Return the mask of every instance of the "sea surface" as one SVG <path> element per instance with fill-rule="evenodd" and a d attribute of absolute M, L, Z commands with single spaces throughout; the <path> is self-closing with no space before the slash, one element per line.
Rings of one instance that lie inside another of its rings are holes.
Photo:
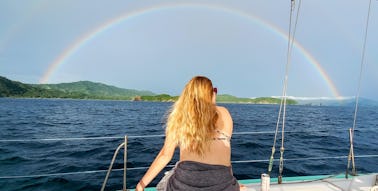
<path fill-rule="evenodd" d="M 164 134 L 164 117 L 172 103 L 116 101 L 51 99 L 17 99 L 1 98 L 0 103 L 0 190 L 8 191 L 18 190 L 22 191 L 35 190 L 68 190 L 72 191 L 87 190 L 100 190 L 115 150 L 124 140 L 123 136 L 128 135 L 127 188 L 134 188 L 137 182 L 143 175 L 155 157 L 163 144 L 163 136 L 152 136 Z M 319 106 L 289 105 L 287 109 L 284 142 L 284 165 L 283 176 L 320 175 L 345 173 L 347 165 L 346 157 L 349 152 L 349 137 L 348 130 L 353 124 L 354 107 L 346 106 Z M 221 104 L 229 109 L 234 121 L 234 134 L 232 140 L 232 151 L 233 171 L 237 179 L 255 179 L 260 177 L 261 173 L 267 172 L 268 162 L 271 152 L 279 109 L 279 105 Z M 354 150 L 356 157 L 356 167 L 358 173 L 378 172 L 378 107 L 360 106 L 354 136 Z M 111 173 L 106 190 L 122 189 L 123 171 L 116 170 Z M 115 162 L 114 169 L 123 169 L 123 149 Z M 277 138 L 277 152 L 274 158 L 279 159 L 279 148 L 281 144 L 281 133 Z M 278 164 L 276 160 L 273 167 L 272 177 L 276 177 L 278 172 Z M 170 164 L 174 164 L 178 159 L 177 151 Z M 154 186 L 161 177 L 161 173 L 150 186 Z"/>

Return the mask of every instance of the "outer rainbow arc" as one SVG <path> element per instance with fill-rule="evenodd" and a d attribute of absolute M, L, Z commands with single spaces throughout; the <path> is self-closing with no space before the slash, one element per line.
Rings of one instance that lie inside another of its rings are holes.
<path fill-rule="evenodd" d="M 49 79 L 58 68 L 70 58 L 73 54 L 86 45 L 90 41 L 114 26 L 115 26 L 127 20 L 149 13 L 155 13 L 153 12 L 183 7 L 186 8 L 190 7 L 195 8 L 204 8 L 226 12 L 230 14 L 236 15 L 253 22 L 263 27 L 265 27 L 282 38 L 288 41 L 288 35 L 281 29 L 277 27 L 269 22 L 262 19 L 254 15 L 248 14 L 242 11 L 219 6 L 220 5 L 202 4 L 193 4 L 182 3 L 178 4 L 165 4 L 133 11 L 112 19 L 104 23 L 87 33 L 86 33 L 76 40 L 72 45 L 67 48 L 51 63 L 46 71 L 40 80 L 40 83 L 47 83 Z M 330 78 L 317 60 L 298 42 L 294 40 L 294 47 L 298 49 L 302 54 L 309 62 L 318 72 L 322 78 L 329 88 L 333 95 L 337 98 L 341 97 L 336 87 Z"/>
<path fill-rule="evenodd" d="M 87 33 L 86 33 L 79 38 L 70 46 L 64 50 L 62 54 L 61 54 L 50 64 L 48 68 L 40 80 L 40 83 L 47 83 L 52 74 L 57 70 L 59 66 L 63 64 L 72 55 L 82 47 L 88 42 L 94 38 L 108 29 L 124 20 L 129 19 L 129 17 L 138 16 L 138 15 L 144 13 L 140 11 L 135 11 L 130 13 L 129 13 L 117 18 L 112 19 L 109 21 L 99 26 Z M 150 8 L 152 9 L 145 9 L 145 11 L 150 11 L 154 9 Z"/>

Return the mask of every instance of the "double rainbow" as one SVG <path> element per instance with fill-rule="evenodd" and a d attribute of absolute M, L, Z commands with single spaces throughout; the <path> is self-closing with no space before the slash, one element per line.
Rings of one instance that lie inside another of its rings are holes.
<path fill-rule="evenodd" d="M 76 40 L 61 53 L 48 67 L 48 68 L 40 79 L 40 83 L 48 83 L 49 79 L 68 59 L 82 48 L 88 43 L 100 35 L 110 30 L 115 26 L 127 21 L 138 17 L 144 15 L 155 13 L 161 11 L 179 8 L 199 8 L 220 11 L 240 17 L 267 29 L 276 35 L 286 40 L 287 42 L 288 36 L 285 31 L 265 20 L 249 13 L 244 12 L 240 10 L 228 8 L 223 6 L 210 4 L 177 3 L 162 4 L 137 10 L 123 14 L 104 23 L 84 34 Z M 318 61 L 298 42 L 294 41 L 293 47 L 297 49 L 309 63 L 314 67 L 335 97 L 340 98 L 340 94 L 331 79 Z"/>

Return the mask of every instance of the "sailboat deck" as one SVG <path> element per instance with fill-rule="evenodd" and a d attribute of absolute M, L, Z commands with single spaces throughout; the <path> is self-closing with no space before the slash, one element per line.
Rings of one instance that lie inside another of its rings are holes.
<path fill-rule="evenodd" d="M 311 176 L 289 177 L 283 177 L 283 184 L 277 184 L 277 178 L 272 178 L 269 191 L 346 191 L 344 190 L 353 191 L 378 191 L 378 184 L 377 180 L 378 178 L 378 174 L 367 174 L 369 175 L 364 175 L 352 177 L 347 179 L 342 175 L 330 177 L 321 175 L 322 176 Z M 261 191 L 260 179 L 252 179 L 250 180 L 240 180 L 239 183 L 243 186 L 241 191 Z M 145 191 L 155 191 L 155 188 L 146 188 Z"/>
<path fill-rule="evenodd" d="M 325 191 L 342 191 L 346 190 L 351 191 L 371 191 L 372 186 L 374 186 L 375 182 L 376 176 L 373 175 L 361 176 L 348 179 L 342 178 L 323 179 L 317 180 L 309 180 L 285 182 L 284 184 L 271 183 L 269 191 L 320 191 L 318 190 Z M 249 184 L 242 184 L 245 186 L 244 191 L 260 191 L 261 189 L 260 183 L 251 183 Z"/>

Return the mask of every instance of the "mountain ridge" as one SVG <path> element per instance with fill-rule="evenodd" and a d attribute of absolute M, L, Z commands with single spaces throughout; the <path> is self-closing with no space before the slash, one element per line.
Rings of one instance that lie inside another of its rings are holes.
<path fill-rule="evenodd" d="M 178 96 L 171 96 L 167 94 L 160 94 L 158 95 L 150 91 L 120 88 L 115 86 L 98 82 L 86 81 L 88 80 L 74 82 L 53 84 L 27 84 L 17 81 L 10 80 L 0 75 L 0 97 L 31 98 L 61 98 L 84 99 L 124 100 L 143 101 L 174 101 L 178 99 Z M 355 97 L 342 97 L 338 98 L 326 97 L 300 97 L 288 96 L 287 104 L 320 106 L 351 106 L 355 105 Z M 217 102 L 224 103 L 240 103 L 263 104 L 280 104 L 281 98 L 280 96 L 249 98 L 241 98 L 227 94 L 217 95 Z M 373 100 L 361 97 L 359 100 L 359 105 L 368 106 L 378 106 L 378 101 Z"/>
<path fill-rule="evenodd" d="M 143 91 L 131 89 L 118 88 L 118 87 L 97 82 L 85 81 L 81 81 L 68 83 L 50 84 L 25 84 L 17 81 L 13 81 L 0 76 L 0 97 L 30 98 L 58 98 L 81 99 L 92 99 L 115 100 L 145 101 L 172 102 L 177 100 L 179 96 L 173 96 L 166 94 L 160 94 L 158 95 L 150 91 Z M 241 98 L 231 95 L 226 94 L 217 96 L 217 102 L 224 103 L 236 103 L 259 104 L 280 104 L 280 99 L 268 97 L 250 98 Z M 297 102 L 293 100 L 288 100 L 287 104 L 297 104 Z"/>
<path fill-rule="evenodd" d="M 79 81 L 77 82 L 66 83 L 52 84 L 35 84 L 32 86 L 42 87 L 40 88 L 49 89 L 57 89 L 64 92 L 79 92 L 90 95 L 95 95 L 105 97 L 128 98 L 132 98 L 136 96 L 151 96 L 156 95 L 156 94 L 150 91 L 130 89 L 121 88 L 111 85 L 103 84 L 105 83 L 86 81 Z"/>
<path fill-rule="evenodd" d="M 142 91 L 130 89 L 125 89 L 101 83 L 88 81 L 82 81 L 69 83 L 51 84 L 27 84 L 17 81 L 10 80 L 4 77 L 0 76 L 0 97 L 41 98 L 62 98 L 85 99 L 104 99 L 127 100 L 132 100 L 136 96 L 151 96 L 156 94 L 150 91 Z"/>

